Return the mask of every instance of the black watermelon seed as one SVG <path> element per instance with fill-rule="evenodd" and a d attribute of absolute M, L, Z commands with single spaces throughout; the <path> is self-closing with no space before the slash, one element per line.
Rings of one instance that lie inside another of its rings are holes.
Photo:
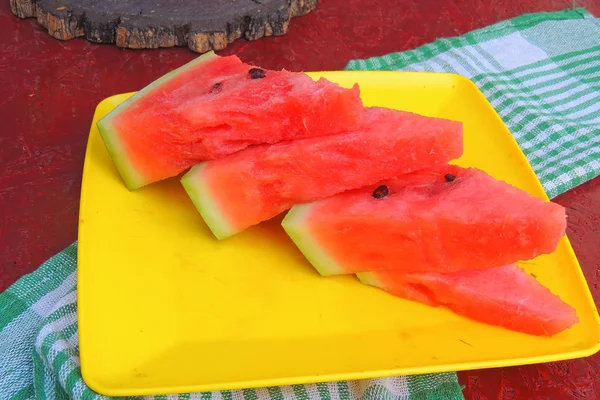
<path fill-rule="evenodd" d="M 389 194 L 389 190 L 387 186 L 385 185 L 381 185 L 375 189 L 373 193 L 373 197 L 377 199 L 381 199 L 387 197 Z"/>
<path fill-rule="evenodd" d="M 210 93 L 212 93 L 219 92 L 222 88 L 222 83 L 220 82 L 216 82 L 212 87 Z"/>
<path fill-rule="evenodd" d="M 266 77 L 266 73 L 265 70 L 258 68 L 251 68 L 248 73 L 251 79 L 261 79 Z"/>
<path fill-rule="evenodd" d="M 454 175 L 450 174 L 446 174 L 444 177 L 447 182 L 451 182 L 455 180 L 456 177 Z"/>

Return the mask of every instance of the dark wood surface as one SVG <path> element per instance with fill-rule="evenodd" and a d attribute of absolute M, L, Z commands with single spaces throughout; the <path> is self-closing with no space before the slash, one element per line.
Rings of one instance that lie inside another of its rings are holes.
<path fill-rule="evenodd" d="M 248 40 L 255 40 L 266 36 L 283 35 L 289 30 L 290 18 L 310 13 L 317 5 L 317 0 L 114 0 L 10 0 L 11 11 L 20 18 L 36 18 L 38 23 L 45 27 L 50 35 L 61 40 L 69 40 L 80 36 L 97 43 L 114 43 L 118 46 L 137 49 L 182 46 L 186 46 L 196 52 L 224 49 L 228 44 L 242 37 Z"/>
<path fill-rule="evenodd" d="M 7 1 L 0 4 L 0 118 L 3 122 L 0 132 L 0 291 L 24 274 L 33 270 L 47 258 L 76 240 L 81 172 L 89 127 L 95 107 L 100 100 L 116 93 L 137 90 L 172 69 L 192 59 L 196 55 L 186 49 L 173 49 L 133 51 L 77 40 L 65 42 L 54 40 L 33 20 L 20 21 L 12 15 Z M 572 6 L 572 0 L 463 0 L 322 0 L 317 9 L 305 17 L 294 20 L 287 35 L 250 42 L 238 39 L 220 54 L 237 54 L 243 61 L 270 68 L 286 68 L 290 70 L 330 70 L 343 68 L 348 60 L 411 49 L 441 37 L 453 36 L 528 12 L 554 11 Z M 517 399 L 600 400 L 600 353 L 592 357 L 569 361 L 518 367 L 458 372 L 467 400 Z M 600 177 L 554 199 L 568 210 L 568 234 L 597 303 L 600 297 Z M 600 16 L 600 1 L 577 2 L 596 15 Z"/>

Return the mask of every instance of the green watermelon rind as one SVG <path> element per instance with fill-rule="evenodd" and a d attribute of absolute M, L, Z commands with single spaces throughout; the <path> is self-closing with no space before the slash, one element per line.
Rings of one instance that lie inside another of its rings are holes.
<path fill-rule="evenodd" d="M 377 273 L 369 272 L 363 272 L 361 273 L 357 273 L 356 275 L 361 283 L 379 288 L 383 288 L 383 285 L 377 276 Z"/>
<path fill-rule="evenodd" d="M 103 120 L 98 121 L 97 125 L 106 148 L 114 164 L 129 190 L 134 190 L 144 185 L 144 180 L 142 176 L 129 161 L 129 160 L 124 154 L 121 143 L 117 136 L 115 130 L 110 126 L 110 119 L 105 121 Z"/>
<path fill-rule="evenodd" d="M 152 91 L 182 72 L 216 57 L 215 52 L 211 51 L 198 57 L 186 64 L 164 75 L 134 94 L 111 111 L 97 122 L 97 126 L 101 137 L 110 156 L 129 190 L 133 190 L 142 187 L 147 183 L 143 175 L 130 161 L 124 152 L 117 130 L 113 128 L 112 123 L 113 118 L 137 100 L 145 96 L 152 94 Z"/>
<path fill-rule="evenodd" d="M 305 222 L 311 211 L 313 205 L 309 204 L 300 204 L 292 207 L 283 220 L 281 224 L 288 235 L 302 253 L 319 273 L 323 276 L 327 276 L 344 274 L 345 269 L 330 255 L 325 250 L 314 238 Z"/>
<path fill-rule="evenodd" d="M 209 187 L 206 183 L 204 179 L 203 173 L 207 163 L 203 162 L 198 164 L 193 167 L 182 177 L 181 182 L 184 188 L 197 210 L 201 215 L 207 225 L 217 239 L 221 240 L 234 235 L 237 231 L 223 214 L 216 200 L 212 195 Z"/>

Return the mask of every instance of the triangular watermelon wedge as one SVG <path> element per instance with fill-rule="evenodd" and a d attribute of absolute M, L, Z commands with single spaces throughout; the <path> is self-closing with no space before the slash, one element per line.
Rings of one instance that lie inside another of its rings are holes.
<path fill-rule="evenodd" d="M 433 165 L 444 164 L 461 156 L 463 151 L 462 123 L 456 121 L 427 117 L 408 112 L 379 107 L 367 107 L 359 125 L 343 133 L 322 137 L 301 139 L 269 145 L 257 145 L 220 159 L 204 162 L 194 166 L 180 181 L 205 221 L 217 238 L 224 239 L 271 218 L 299 203 L 309 202 Z"/>
<path fill-rule="evenodd" d="M 414 273 L 406 274 L 394 272 L 370 272 L 358 274 L 361 282 L 383 289 L 393 295 L 433 306 L 445 306 L 456 313 L 471 319 L 521 332 L 543 336 L 550 336 L 569 328 L 579 321 L 575 310 L 521 268 L 513 264 L 494 268 L 446 273 Z"/>
<path fill-rule="evenodd" d="M 565 210 L 561 205 L 539 199 L 505 182 L 499 181 L 479 169 L 444 165 L 421 170 L 360 189 L 346 192 L 314 202 L 293 207 L 282 222 L 283 227 L 306 257 L 322 275 L 349 274 L 368 271 L 397 270 L 407 272 L 448 272 L 460 270 L 488 268 L 534 258 L 539 255 L 553 252 L 565 231 L 566 223 Z"/>
<path fill-rule="evenodd" d="M 244 63 L 236 56 L 218 56 L 212 52 L 208 52 L 153 82 L 126 100 L 98 122 L 97 126 L 111 158 L 129 189 L 133 189 L 177 175 L 201 161 L 219 158 L 256 144 L 267 144 L 294 139 L 332 135 L 345 131 L 360 121 L 363 111 L 358 85 L 348 89 L 322 78 L 316 81 L 304 73 L 266 70 Z"/>

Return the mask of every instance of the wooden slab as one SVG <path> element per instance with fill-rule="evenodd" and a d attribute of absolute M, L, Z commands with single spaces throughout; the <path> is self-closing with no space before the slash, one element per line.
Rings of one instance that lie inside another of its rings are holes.
<path fill-rule="evenodd" d="M 151 48 L 181 46 L 188 46 L 191 50 L 201 53 L 211 50 L 220 50 L 236 39 L 243 37 L 249 40 L 254 40 L 265 36 L 282 35 L 288 31 L 290 18 L 308 13 L 317 6 L 318 0 L 139 0 L 10 0 L 11 11 L 20 18 L 35 17 L 40 24 L 44 26 L 53 37 L 62 40 L 68 40 L 82 36 L 95 43 L 116 43 L 118 47 L 135 48 Z"/>

